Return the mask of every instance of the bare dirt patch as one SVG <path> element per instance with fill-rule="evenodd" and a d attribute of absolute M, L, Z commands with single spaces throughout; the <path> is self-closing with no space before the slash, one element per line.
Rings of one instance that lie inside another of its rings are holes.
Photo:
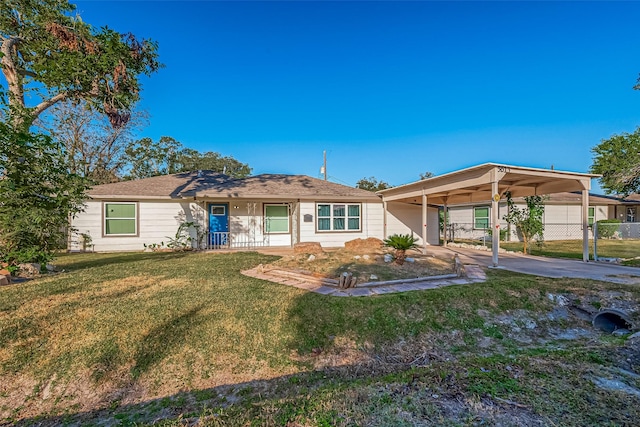
<path fill-rule="evenodd" d="M 398 265 L 391 261 L 385 262 L 385 255 L 391 253 L 383 248 L 373 249 L 365 244 L 370 249 L 361 252 L 352 250 L 342 249 L 315 255 L 302 254 L 284 257 L 269 265 L 272 267 L 325 278 L 336 279 L 344 272 L 350 273 L 361 281 L 404 279 L 455 273 L 454 258 L 439 258 L 432 255 L 424 255 L 415 251 L 410 251 L 407 257 L 411 260 L 403 265 Z"/>

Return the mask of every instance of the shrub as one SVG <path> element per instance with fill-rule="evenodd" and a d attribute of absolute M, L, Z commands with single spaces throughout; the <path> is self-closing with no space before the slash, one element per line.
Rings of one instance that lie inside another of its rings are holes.
<path fill-rule="evenodd" d="M 406 255 L 406 250 L 418 248 L 417 242 L 417 238 L 413 236 L 408 234 L 404 235 L 398 234 L 394 234 L 383 240 L 384 245 L 391 248 L 395 249 L 395 262 L 400 265 L 404 263 Z"/>
<path fill-rule="evenodd" d="M 616 233 L 619 230 L 621 221 L 617 219 L 608 219 L 606 220 L 601 220 L 597 221 L 597 238 L 612 238 Z"/>
<path fill-rule="evenodd" d="M 0 123 L 0 259 L 10 264 L 24 262 L 42 263 L 52 258 L 54 252 L 65 240 L 65 231 L 68 227 L 69 218 L 82 210 L 87 181 L 79 176 L 69 172 L 64 145 L 44 134 L 32 134 L 12 127 L 5 123 Z"/>

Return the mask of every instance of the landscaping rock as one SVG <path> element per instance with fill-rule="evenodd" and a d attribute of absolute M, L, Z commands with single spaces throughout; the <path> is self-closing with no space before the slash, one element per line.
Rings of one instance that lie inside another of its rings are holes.
<path fill-rule="evenodd" d="M 9 277 L 11 276 L 0 275 L 0 286 L 5 286 L 10 284 L 10 282 Z"/>
<path fill-rule="evenodd" d="M 569 312 L 568 308 L 562 306 L 556 308 L 549 313 L 547 314 L 547 318 L 552 321 L 567 320 L 569 317 Z"/>
<path fill-rule="evenodd" d="M 612 332 L 612 335 L 617 336 L 625 336 L 631 334 L 631 331 L 627 330 L 629 329 L 622 328 L 621 329 L 617 329 Z"/>
<path fill-rule="evenodd" d="M 620 379 L 613 379 L 601 377 L 595 377 L 590 380 L 598 387 L 606 390 L 620 392 L 638 397 L 640 397 L 640 390 L 627 384 Z"/>
<path fill-rule="evenodd" d="M 547 298 L 553 302 L 554 302 L 560 306 L 567 306 L 570 304 L 570 300 L 566 297 L 562 295 L 556 295 L 549 293 L 548 292 L 547 297 Z"/>
<path fill-rule="evenodd" d="M 524 327 L 527 329 L 534 329 L 537 327 L 537 323 L 534 320 L 530 319 L 525 319 L 524 323 Z"/>
<path fill-rule="evenodd" d="M 612 258 L 602 257 L 598 257 L 598 261 L 601 262 L 607 263 L 620 264 L 622 260 L 620 259 L 622 258 Z"/>
<path fill-rule="evenodd" d="M 393 256 L 390 254 L 385 254 L 384 257 L 384 262 L 387 263 L 392 262 L 393 260 Z"/>
<path fill-rule="evenodd" d="M 41 268 L 40 264 L 34 263 L 26 263 L 24 264 L 19 264 L 19 268 L 21 273 L 27 276 L 35 276 L 40 274 L 40 270 Z"/>
<path fill-rule="evenodd" d="M 307 261 L 310 262 L 314 261 L 316 258 L 316 256 L 312 254 L 308 257 Z"/>
<path fill-rule="evenodd" d="M 415 262 L 415 258 L 407 257 L 406 259 L 405 257 L 405 262 L 413 263 Z"/>
<path fill-rule="evenodd" d="M 356 287 L 357 279 L 357 278 L 352 276 L 352 273 L 344 272 L 343 272 L 340 277 L 338 286 L 343 289 L 351 288 Z"/>
<path fill-rule="evenodd" d="M 371 258 L 370 255 L 366 254 L 361 257 L 365 260 L 369 260 Z"/>
<path fill-rule="evenodd" d="M 310 254 L 319 255 L 324 253 L 321 244 L 317 242 L 301 242 L 294 245 L 294 254 Z"/>
<path fill-rule="evenodd" d="M 374 252 L 381 249 L 383 246 L 382 240 L 375 238 L 371 237 L 366 239 L 362 239 L 360 238 L 345 242 L 345 250 L 353 252 Z"/>
<path fill-rule="evenodd" d="M 0 269 L 0 275 L 9 276 L 11 275 L 10 271 L 5 268 L 1 268 L 3 269 Z"/>

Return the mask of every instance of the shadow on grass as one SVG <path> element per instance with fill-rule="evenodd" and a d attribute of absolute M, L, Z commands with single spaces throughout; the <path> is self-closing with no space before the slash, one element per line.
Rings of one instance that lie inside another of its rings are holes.
<path fill-rule="evenodd" d="M 117 406 L 109 405 L 97 410 L 50 416 L 39 416 L 18 420 L 0 420 L 0 426 L 78 426 L 101 425 L 153 425 L 159 423 L 172 426 L 197 425 L 190 422 L 185 423 L 185 419 L 203 417 L 212 417 L 223 424 L 214 423 L 210 425 L 239 425 L 238 418 L 249 419 L 260 416 L 261 404 L 273 401 L 275 406 L 284 398 L 291 400 L 293 389 L 305 390 L 309 387 L 330 389 L 360 380 L 382 378 L 382 373 L 372 376 L 370 372 L 360 371 L 356 374 L 345 376 L 347 371 L 357 372 L 350 366 L 342 368 L 285 375 L 267 380 L 256 380 L 224 385 L 198 390 L 182 391 L 169 396 L 148 400 L 140 403 Z M 283 407 L 270 417 L 278 420 L 274 425 L 287 425 L 296 418 L 284 403 Z M 300 391 L 301 399 L 306 399 L 305 393 Z M 265 389 L 270 392 L 265 396 Z M 295 400 L 288 404 L 295 405 Z M 209 425 L 205 422 L 201 425 Z"/>
<path fill-rule="evenodd" d="M 145 261 L 166 261 L 178 259 L 186 256 L 188 252 L 167 252 L 163 253 L 135 252 L 130 253 L 109 253 L 99 254 L 95 253 L 87 254 L 65 254 L 57 258 L 53 263 L 68 271 L 75 271 L 97 267 L 109 266 L 121 264 Z"/>
<path fill-rule="evenodd" d="M 195 327 L 203 322 L 204 318 L 198 316 L 199 312 L 206 306 L 201 304 L 188 311 L 158 326 L 150 331 L 141 341 L 138 350 L 134 356 L 135 364 L 131 370 L 132 378 L 137 378 L 163 359 L 170 352 L 172 348 L 184 342 L 189 333 L 190 329 Z"/>

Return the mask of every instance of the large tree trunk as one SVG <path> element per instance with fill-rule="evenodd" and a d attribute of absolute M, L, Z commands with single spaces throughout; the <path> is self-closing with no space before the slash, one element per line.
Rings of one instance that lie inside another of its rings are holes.
<path fill-rule="evenodd" d="M 17 47 L 21 40 L 19 37 L 0 38 L 2 44 L 1 48 L 2 56 L 1 61 L 2 67 L 2 72 L 8 82 L 9 104 L 13 111 L 11 111 L 12 119 L 12 125 L 17 128 L 24 126 L 29 127 L 41 113 L 58 102 L 66 98 L 68 94 L 63 92 L 55 95 L 52 98 L 42 101 L 27 113 L 24 95 L 24 80 L 25 76 L 34 76 L 34 74 L 26 70 L 19 69 L 14 59 L 17 51 Z"/>

